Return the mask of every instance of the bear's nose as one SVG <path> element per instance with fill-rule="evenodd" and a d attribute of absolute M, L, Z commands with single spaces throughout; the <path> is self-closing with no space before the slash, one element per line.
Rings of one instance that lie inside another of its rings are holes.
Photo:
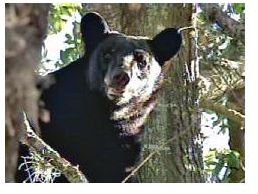
<path fill-rule="evenodd" d="M 118 89 L 124 89 L 127 84 L 128 84 L 130 80 L 129 75 L 125 72 L 120 72 L 113 76 L 112 85 L 114 87 Z"/>

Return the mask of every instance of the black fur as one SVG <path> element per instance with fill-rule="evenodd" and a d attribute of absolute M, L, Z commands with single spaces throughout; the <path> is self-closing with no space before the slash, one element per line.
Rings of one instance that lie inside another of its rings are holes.
<path fill-rule="evenodd" d="M 42 137 L 50 146 L 56 150 L 65 158 L 80 168 L 90 182 L 121 182 L 139 162 L 141 157 L 141 136 L 143 132 L 143 125 L 144 121 L 155 105 L 155 97 L 160 85 L 160 80 L 163 79 L 162 67 L 164 63 L 176 54 L 180 47 L 182 40 L 176 29 L 171 28 L 163 31 L 151 40 L 145 38 L 128 36 L 111 31 L 106 22 L 101 16 L 95 13 L 90 13 L 82 18 L 81 26 L 82 36 L 85 46 L 86 52 L 85 56 L 73 62 L 69 65 L 47 76 L 54 78 L 54 84 L 44 90 L 41 99 L 45 103 L 45 107 L 50 113 L 50 122 L 44 122 L 40 119 L 40 125 L 42 132 Z M 21 181 L 24 177 L 20 171 L 17 175 L 17 181 Z M 55 181 L 65 182 L 64 177 Z"/>

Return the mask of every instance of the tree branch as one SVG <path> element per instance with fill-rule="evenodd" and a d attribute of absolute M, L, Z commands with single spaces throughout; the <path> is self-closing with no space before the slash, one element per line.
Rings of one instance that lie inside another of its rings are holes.
<path fill-rule="evenodd" d="M 222 115 L 223 115 L 234 122 L 240 126 L 244 126 L 245 118 L 245 116 L 241 114 L 241 113 L 235 110 L 231 109 L 228 108 L 223 105 L 222 105 L 218 103 L 214 103 L 213 101 L 205 99 L 202 99 L 200 104 L 201 108 L 210 110 Z"/>
<path fill-rule="evenodd" d="M 236 39 L 241 39 L 239 40 L 243 43 L 245 43 L 245 27 L 244 23 L 241 23 L 237 21 L 232 18 L 226 13 L 222 11 L 218 4 L 210 3 L 200 3 L 199 6 L 206 14 L 207 15 L 209 20 L 213 23 L 217 23 L 223 30 L 231 36 Z"/>
<path fill-rule="evenodd" d="M 25 114 L 24 115 L 24 122 L 26 129 L 26 137 L 23 143 L 25 144 L 34 150 L 41 156 L 44 158 L 50 158 L 49 163 L 62 172 L 69 182 L 74 183 L 86 183 L 88 182 L 86 178 L 82 172 L 78 169 L 78 166 L 74 166 L 68 161 L 60 156 L 60 154 L 54 150 L 48 145 L 40 138 L 37 136 L 31 128 L 28 120 Z M 44 153 L 42 152 L 44 149 Z"/>

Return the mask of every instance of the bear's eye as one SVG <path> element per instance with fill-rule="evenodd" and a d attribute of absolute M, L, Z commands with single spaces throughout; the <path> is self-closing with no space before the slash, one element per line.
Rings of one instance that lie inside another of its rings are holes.
<path fill-rule="evenodd" d="M 109 53 L 105 53 L 103 56 L 103 60 L 105 64 L 109 63 L 111 60 L 112 59 L 112 55 Z"/>
<path fill-rule="evenodd" d="M 145 51 L 141 50 L 142 49 L 138 49 L 134 51 L 134 59 L 137 63 L 138 68 L 141 70 L 145 68 L 147 64 L 146 60 L 145 59 Z"/>
<path fill-rule="evenodd" d="M 139 62 L 137 62 L 137 65 L 140 70 L 144 69 L 146 67 L 147 63 L 144 59 L 143 61 Z"/>

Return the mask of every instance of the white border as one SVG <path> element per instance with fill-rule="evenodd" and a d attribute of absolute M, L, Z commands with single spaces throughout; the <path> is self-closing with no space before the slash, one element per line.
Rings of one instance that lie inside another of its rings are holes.
<path fill-rule="evenodd" d="M 258 9 L 256 1 L 248 1 L 246 4 L 246 80 L 246 183 L 244 184 L 174 184 L 170 183 L 164 184 L 112 184 L 50 184 L 4 184 L 4 136 L 4 110 L 1 108 L 0 120 L 3 122 L 0 136 L 2 137 L 0 153 L 1 178 L 0 193 L 45 193 L 59 193 L 63 192 L 72 193 L 91 193 L 91 191 L 94 193 L 119 193 L 124 194 L 128 193 L 132 194 L 141 193 L 171 193 L 217 193 L 232 193 L 236 194 L 249 193 L 255 193 L 254 191 L 257 186 L 257 168 L 258 164 L 257 155 L 257 134 L 258 130 L 257 123 L 257 114 L 258 88 L 257 90 L 258 78 L 257 74 L 258 72 L 258 63 L 257 59 L 258 53 L 256 46 L 257 42 L 257 15 Z M 195 3 L 195 1 L 151 1 L 153 3 Z M 1 52 L 2 65 L 0 67 L 1 77 L 5 78 L 4 69 L 4 52 Z M 2 81 L 0 85 L 1 97 L 1 101 L 3 104 L 4 84 Z M 4 18 L 4 3 L 1 3 L 0 10 L 1 18 Z M 150 1 L 122 1 L 125 3 L 134 2 L 150 3 Z M 121 1 L 114 0 L 112 1 L 105 1 L 105 3 L 121 3 Z M 1 37 L 5 37 L 3 26 L 3 23 L 1 26 Z M 3 51 L 3 42 L 4 38 L 0 38 L 2 50 Z M 87 1 L 94 3 L 104 2 L 96 0 L 97 1 Z M 24 1 L 5 1 L 15 3 Z M 216 3 L 226 3 L 222 1 L 216 1 Z M 38 1 L 25 1 L 29 2 L 38 3 Z M 54 3 L 60 3 L 63 1 L 54 1 Z M 244 2 L 242 1 L 230 1 L 229 2 Z M 203 2 L 212 2 L 210 1 L 200 1 Z M 74 1 L 80 3 L 80 1 Z"/>
<path fill-rule="evenodd" d="M 249 186 L 254 188 L 257 187 L 257 174 L 258 170 L 257 166 L 258 162 L 257 155 L 257 145 L 258 135 L 257 119 L 258 95 L 256 84 L 258 82 L 258 78 L 257 74 L 258 70 L 258 57 L 256 45 L 258 31 L 254 24 L 257 19 L 257 12 L 258 12 L 256 4 L 253 1 L 248 3 L 246 7 L 248 11 L 246 15 L 246 31 L 245 35 L 246 39 L 246 66 L 245 64 L 246 72 L 246 100 L 245 98 L 246 106 L 246 138 L 245 143 L 246 141 L 246 172 L 247 182 Z"/>
<path fill-rule="evenodd" d="M 242 3 L 247 1 L 241 0 L 229 0 L 225 1 L 221 0 L 213 1 L 215 0 L 202 0 L 198 1 L 192 0 L 123 0 L 125 1 L 117 0 L 96 0 L 78 1 L 79 0 L 70 1 L 56 0 L 48 1 L 30 0 L 26 1 L 22 0 L 9 0 L 3 2 L 10 3 L 25 3 L 23 2 L 30 3 L 43 3 L 41 2 L 48 3 L 88 3 Z"/>
<path fill-rule="evenodd" d="M 5 37 L 5 33 L 4 29 L 5 19 L 4 21 L 5 15 L 5 6 L 1 6 L 3 5 L 1 3 L 0 10 L 0 18 L 3 18 L 1 23 L 3 24 L 1 25 L 0 30 L 1 36 L 0 41 L 0 52 L 1 59 L 0 66 L 0 73 L 1 73 L 0 77 L 4 80 L 0 82 L 0 92 L 1 96 L 0 115 L 0 119 L 2 126 L 0 130 L 0 139 L 1 137 L 0 144 L 0 173 L 1 171 L 0 178 L 0 182 L 4 182 L 5 181 L 4 177 L 5 177 L 4 171 L 5 173 L 5 160 L 4 162 L 5 156 L 5 64 L 5 41 L 4 43 Z M 0 191 L 1 193 L 1 189 Z"/>

